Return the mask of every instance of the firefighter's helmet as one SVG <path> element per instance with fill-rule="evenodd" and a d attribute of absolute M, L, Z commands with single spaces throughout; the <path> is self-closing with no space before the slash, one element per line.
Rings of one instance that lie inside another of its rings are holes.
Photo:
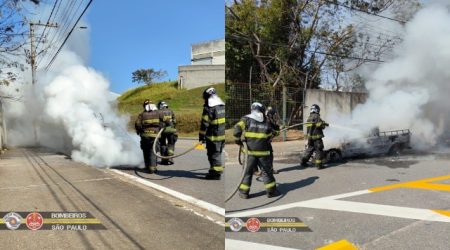
<path fill-rule="evenodd" d="M 258 102 L 254 102 L 251 106 L 251 111 L 258 111 L 264 114 L 265 112 L 265 106 L 262 104 Z"/>
<path fill-rule="evenodd" d="M 207 88 L 203 93 L 203 99 L 207 100 L 208 99 L 212 96 L 217 94 L 216 90 L 214 89 L 216 88 L 211 87 L 209 88 Z"/>
<path fill-rule="evenodd" d="M 145 109 L 145 106 L 151 104 L 151 101 L 148 99 L 147 99 L 143 102 L 143 106 Z"/>
<path fill-rule="evenodd" d="M 313 104 L 310 109 L 310 113 L 315 113 L 319 114 L 320 113 L 320 109 L 319 105 L 315 104 Z"/>
<path fill-rule="evenodd" d="M 166 102 L 164 101 L 159 101 L 158 105 L 158 109 L 167 108 L 168 108 L 168 106 Z"/>

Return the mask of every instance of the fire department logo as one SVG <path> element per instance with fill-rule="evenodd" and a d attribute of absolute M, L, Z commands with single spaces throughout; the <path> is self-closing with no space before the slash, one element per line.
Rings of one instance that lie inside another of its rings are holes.
<path fill-rule="evenodd" d="M 243 226 L 244 222 L 241 219 L 237 218 L 233 218 L 228 221 L 229 226 L 232 231 L 237 232 L 241 230 Z"/>
<path fill-rule="evenodd" d="M 246 227 L 248 231 L 252 232 L 256 232 L 259 231 L 260 227 L 260 221 L 256 218 L 249 218 L 246 223 Z"/>
<path fill-rule="evenodd" d="M 31 212 L 33 213 L 28 214 L 26 218 L 26 223 L 27 227 L 31 230 L 39 230 L 43 225 L 43 218 L 41 214 L 36 212 Z"/>
<path fill-rule="evenodd" d="M 11 230 L 14 230 L 19 228 L 21 224 L 22 218 L 19 214 L 14 212 L 10 212 L 3 217 L 3 220 L 7 228 Z"/>

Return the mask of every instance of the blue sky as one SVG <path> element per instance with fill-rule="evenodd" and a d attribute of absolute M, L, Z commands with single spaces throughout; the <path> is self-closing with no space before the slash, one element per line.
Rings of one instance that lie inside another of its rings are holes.
<path fill-rule="evenodd" d="M 172 0 L 168 1 L 156 0 L 111 1 L 105 0 L 94 0 L 86 16 L 90 31 L 90 66 L 96 69 L 109 79 L 111 83 L 111 91 L 121 93 L 139 84 L 131 82 L 131 73 L 135 70 L 141 68 L 149 68 L 162 69 L 168 72 L 168 79 L 177 80 L 177 70 L 179 65 L 190 64 L 190 44 L 224 37 L 224 0 Z"/>

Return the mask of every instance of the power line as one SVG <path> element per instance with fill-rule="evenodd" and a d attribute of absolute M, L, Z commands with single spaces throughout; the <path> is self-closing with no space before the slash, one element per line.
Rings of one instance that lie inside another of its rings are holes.
<path fill-rule="evenodd" d="M 71 21 L 69 22 L 68 16 L 72 15 L 75 16 L 76 12 L 77 11 L 73 12 L 74 4 L 76 0 L 72 1 L 64 7 L 62 9 L 59 16 L 60 25 L 58 26 L 60 27 L 53 35 L 51 39 L 49 39 L 49 46 L 44 52 L 38 63 L 39 66 L 44 60 L 44 58 L 51 58 L 54 54 L 56 50 L 57 46 L 53 46 L 53 45 L 58 44 L 62 41 L 65 35 L 67 35 L 66 31 L 68 30 L 70 25 Z M 59 4 L 57 9 L 58 11 L 62 1 L 59 1 Z M 55 20 L 56 18 L 56 14 L 54 18 Z M 47 53 L 50 52 L 52 53 Z"/>
<path fill-rule="evenodd" d="M 66 37 L 62 44 L 59 48 L 56 53 L 53 57 L 49 63 L 46 67 L 46 70 L 48 70 L 51 66 L 59 53 L 63 47 L 74 30 L 78 23 L 93 1 L 94 0 L 90 0 L 79 17 Z"/>
<path fill-rule="evenodd" d="M 373 13 L 371 13 L 371 12 L 356 8 L 343 4 L 339 2 L 338 1 L 334 2 L 327 0 L 323 0 L 326 2 L 330 4 L 334 4 L 334 5 L 338 6 L 352 10 L 361 12 L 366 14 L 375 16 L 389 20 L 398 22 L 405 25 L 406 21 L 401 20 L 385 16 Z"/>
<path fill-rule="evenodd" d="M 314 53 L 338 58 L 356 60 L 361 60 L 365 62 L 384 63 L 385 61 L 379 59 L 367 58 L 360 57 L 354 56 L 340 55 L 338 54 L 321 51 L 315 51 L 306 49 L 305 51 L 310 53 Z M 250 38 L 238 36 L 236 35 L 228 35 L 227 38 L 231 38 L 235 40 L 243 40 L 247 41 L 256 42 L 256 40 Z M 289 46 L 284 44 L 279 44 L 262 41 L 259 43 L 270 45 L 270 46 L 283 47 L 289 48 Z"/>
<path fill-rule="evenodd" d="M 54 4 L 50 14 L 47 20 L 46 24 L 49 24 L 50 22 L 50 20 L 53 14 L 55 9 L 58 2 L 58 0 L 56 0 Z M 47 28 L 47 26 L 45 26 L 43 32 L 42 32 L 40 37 L 37 43 L 36 47 L 38 47 L 41 42 L 42 39 Z"/>
<path fill-rule="evenodd" d="M 58 49 L 58 48 L 63 41 L 65 36 L 67 36 L 67 31 L 69 28 L 71 24 L 68 17 L 71 15 L 75 16 L 76 12 L 73 13 L 74 5 L 74 3 L 78 0 L 72 0 L 62 8 L 62 10 L 59 16 L 59 20 L 61 24 L 59 30 L 54 34 L 50 43 L 51 48 L 50 53 L 46 56 L 47 60 L 47 64 L 56 53 Z"/>

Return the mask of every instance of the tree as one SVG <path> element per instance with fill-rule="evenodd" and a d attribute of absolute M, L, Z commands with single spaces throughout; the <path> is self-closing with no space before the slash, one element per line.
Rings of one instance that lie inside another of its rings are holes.
<path fill-rule="evenodd" d="M 247 82 L 250 66 L 258 76 L 253 79 L 262 83 L 267 83 L 274 87 L 278 85 L 293 85 L 301 87 L 316 88 L 320 85 L 323 78 L 331 74 L 325 71 L 335 72 L 333 77 L 339 90 L 339 79 L 341 74 L 355 69 L 368 62 L 379 61 L 379 56 L 389 49 L 401 39 L 370 33 L 371 38 L 348 21 L 355 13 L 365 16 L 369 15 L 378 17 L 387 10 L 395 10 L 398 14 L 406 0 L 273 0 L 236 0 L 226 5 L 226 41 L 227 79 L 237 82 Z M 405 12 L 400 16 L 410 18 L 409 13 Z M 408 6 L 416 6 L 414 3 Z M 394 18 L 401 18 L 396 15 Z M 410 3 L 418 0 L 409 1 Z"/>
<path fill-rule="evenodd" d="M 23 71 L 25 70 L 25 65 L 21 63 L 23 55 L 23 48 L 27 41 L 28 33 L 28 21 L 24 14 L 24 8 L 23 4 L 26 0 L 4 0 L 0 5 L 0 85 L 8 85 L 19 78 L 16 73 L 18 70 Z M 30 0 L 34 5 L 38 5 L 40 1 L 38 0 Z"/>
<path fill-rule="evenodd" d="M 152 68 L 148 68 L 150 69 L 139 69 L 133 72 L 132 75 L 132 82 L 143 83 L 149 85 L 155 81 L 156 80 L 161 79 L 167 76 L 167 72 L 164 70 L 155 70 Z"/>

